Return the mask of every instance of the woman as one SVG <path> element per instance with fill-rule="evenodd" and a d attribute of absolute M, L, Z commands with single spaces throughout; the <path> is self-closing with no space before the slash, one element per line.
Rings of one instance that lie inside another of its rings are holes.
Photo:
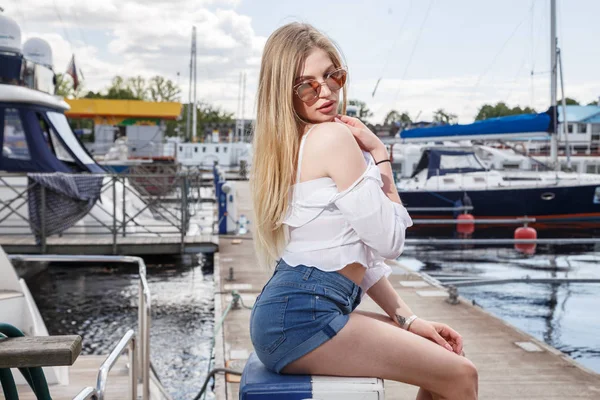
<path fill-rule="evenodd" d="M 256 353 L 266 367 L 278 373 L 378 377 L 420 386 L 417 399 L 477 399 L 477 372 L 473 364 L 462 355 L 462 337 L 446 325 L 417 318 L 399 296 L 387 278 L 392 271 L 382 260 L 397 258 L 402 252 L 406 229 L 412 222 L 401 202 L 393 181 L 389 156 L 383 144 L 360 120 L 337 114 L 339 106 L 345 114 L 347 72 L 343 67 L 339 52 L 328 38 L 310 25 L 291 22 L 271 34 L 264 48 L 259 80 L 251 187 L 256 227 L 254 233 L 256 251 L 261 266 L 277 266 L 253 307 L 250 324 L 250 334 Z M 368 294 L 388 315 L 355 310 L 364 294 Z"/>

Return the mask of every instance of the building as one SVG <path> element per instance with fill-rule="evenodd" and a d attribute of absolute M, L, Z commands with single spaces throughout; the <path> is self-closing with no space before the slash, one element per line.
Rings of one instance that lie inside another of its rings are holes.
<path fill-rule="evenodd" d="M 65 99 L 71 108 L 66 114 L 69 119 L 92 119 L 94 123 L 94 143 L 88 146 L 88 150 L 95 155 L 102 155 L 106 154 L 117 138 L 126 137 L 130 157 L 156 157 L 167 156 L 174 157 L 175 146 L 172 146 L 172 151 L 163 148 L 163 141 L 166 129 L 165 120 L 175 120 L 179 118 L 182 110 L 182 104 L 175 102 L 150 102 L 135 100 L 89 99 Z"/>

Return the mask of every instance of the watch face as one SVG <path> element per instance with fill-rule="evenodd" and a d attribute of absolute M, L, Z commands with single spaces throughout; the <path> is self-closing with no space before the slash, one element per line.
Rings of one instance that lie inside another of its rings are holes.
<path fill-rule="evenodd" d="M 401 325 L 399 326 L 404 327 L 406 320 L 406 318 L 402 316 L 397 314 L 396 316 L 397 322 Z"/>

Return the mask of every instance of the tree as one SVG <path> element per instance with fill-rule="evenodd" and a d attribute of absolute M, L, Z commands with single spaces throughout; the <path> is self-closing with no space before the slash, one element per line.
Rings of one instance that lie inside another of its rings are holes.
<path fill-rule="evenodd" d="M 511 108 L 503 102 L 499 102 L 495 105 L 484 104 L 480 109 L 475 119 L 476 121 L 499 117 L 522 114 L 529 114 L 537 112 L 532 108 L 528 107 L 522 108 L 518 106 Z"/>
<path fill-rule="evenodd" d="M 200 102 L 197 106 L 197 137 L 200 138 L 204 137 L 205 124 L 210 123 L 230 123 L 234 122 L 234 114 L 226 111 L 207 103 Z M 177 127 L 180 133 L 186 132 L 185 126 L 189 104 L 183 104 L 182 119 L 175 121 L 167 121 L 167 136 L 173 136 L 177 134 Z"/>
<path fill-rule="evenodd" d="M 598 100 L 594 101 L 593 101 L 587 104 L 589 106 L 598 106 Z"/>
<path fill-rule="evenodd" d="M 148 100 L 148 88 L 145 79 L 141 76 L 131 77 L 131 78 L 127 79 L 127 87 L 131 90 L 135 97 L 141 100 Z"/>
<path fill-rule="evenodd" d="M 438 109 L 438 110 L 434 112 L 433 119 L 433 121 L 438 123 L 447 124 L 455 123 L 457 120 L 457 116 L 456 114 L 448 113 L 443 109 Z"/>
<path fill-rule="evenodd" d="M 62 97 L 67 98 L 76 98 L 81 97 L 84 89 L 84 85 L 81 81 L 76 89 L 73 89 L 73 82 L 69 75 L 67 79 L 67 74 L 56 73 L 56 81 L 55 94 Z"/>
<path fill-rule="evenodd" d="M 399 112 L 395 110 L 391 110 L 386 116 L 384 120 L 384 125 L 389 125 L 398 123 L 403 124 L 410 124 L 412 121 L 410 117 L 407 112 L 399 113 Z"/>
<path fill-rule="evenodd" d="M 154 76 L 149 80 L 148 90 L 152 101 L 161 102 L 169 102 L 177 100 L 177 99 L 181 92 L 180 88 L 173 82 L 161 76 Z"/>
<path fill-rule="evenodd" d="M 132 100 L 142 100 L 136 96 L 123 77 L 119 76 L 115 76 L 112 81 L 111 86 L 108 87 L 107 93 L 103 98 L 109 99 Z"/>
<path fill-rule="evenodd" d="M 572 98 L 566 97 L 565 99 L 566 105 L 580 105 L 580 103 L 576 100 Z M 562 104 L 562 99 L 558 100 L 557 104 L 560 105 Z"/>
<path fill-rule="evenodd" d="M 373 114 L 368 108 L 366 104 L 366 103 L 356 99 L 352 99 L 348 101 L 348 104 L 352 106 L 356 106 L 358 109 L 358 115 L 357 113 L 358 118 L 365 122 L 371 117 L 373 116 Z"/>

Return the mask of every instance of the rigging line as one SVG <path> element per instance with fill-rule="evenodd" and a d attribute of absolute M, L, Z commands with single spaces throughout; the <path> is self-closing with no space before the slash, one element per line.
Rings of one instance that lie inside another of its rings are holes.
<path fill-rule="evenodd" d="M 73 48 L 72 42 L 69 35 L 64 22 L 58 8 L 56 4 L 56 0 L 53 0 L 53 4 L 55 12 L 62 26 L 63 31 L 68 42 L 72 53 L 74 53 Z"/>
<path fill-rule="evenodd" d="M 529 13 L 529 10 L 526 15 L 517 25 L 513 30 L 510 35 L 505 41 L 502 45 L 500 49 L 493 58 L 491 63 L 487 66 L 482 74 L 478 78 L 472 90 L 477 89 L 482 79 L 491 69 L 495 64 L 498 58 L 503 51 L 506 46 L 514 36 L 517 32 L 520 27 L 527 18 Z"/>
<path fill-rule="evenodd" d="M 520 73 L 523 68 L 524 67 L 528 57 L 528 54 L 529 50 L 527 45 L 526 44 L 525 49 L 525 50 L 522 61 L 520 65 L 510 86 L 510 89 L 505 99 L 505 103 L 508 104 L 508 101 L 516 85 L 517 80 Z M 533 79 L 533 75 L 531 75 L 532 80 Z"/>
<path fill-rule="evenodd" d="M 436 0 L 430 0 L 430 2 L 426 12 L 423 20 L 419 29 L 419 31 L 414 43 L 406 66 L 400 81 L 401 82 L 404 80 L 408 72 L 408 70 L 412 62 L 417 46 L 419 42 L 425 25 L 427 21 L 431 11 L 432 7 Z M 401 90 L 400 86 L 395 94 L 394 99 L 391 104 L 393 105 L 396 101 Z"/>
<path fill-rule="evenodd" d="M 82 30 L 79 23 L 77 23 L 75 24 L 78 30 L 80 38 L 81 38 L 86 47 L 88 47 L 88 45 L 87 38 L 83 29 Z M 76 21 L 80 21 L 81 20 L 76 8 L 73 8 L 73 13 L 76 20 Z"/>
<path fill-rule="evenodd" d="M 17 5 L 15 7 L 18 11 L 22 19 L 22 21 L 21 23 L 26 32 L 28 32 L 26 21 L 25 13 L 24 13 L 21 2 L 16 0 L 13 2 Z"/>
<path fill-rule="evenodd" d="M 413 6 L 413 0 L 410 0 L 408 10 L 405 15 L 398 31 L 396 35 L 390 51 L 387 58 L 386 62 L 379 76 L 380 76 L 376 84 L 372 94 L 373 98 L 380 82 L 388 68 L 391 56 L 396 48 L 397 43 L 404 29 Z"/>

